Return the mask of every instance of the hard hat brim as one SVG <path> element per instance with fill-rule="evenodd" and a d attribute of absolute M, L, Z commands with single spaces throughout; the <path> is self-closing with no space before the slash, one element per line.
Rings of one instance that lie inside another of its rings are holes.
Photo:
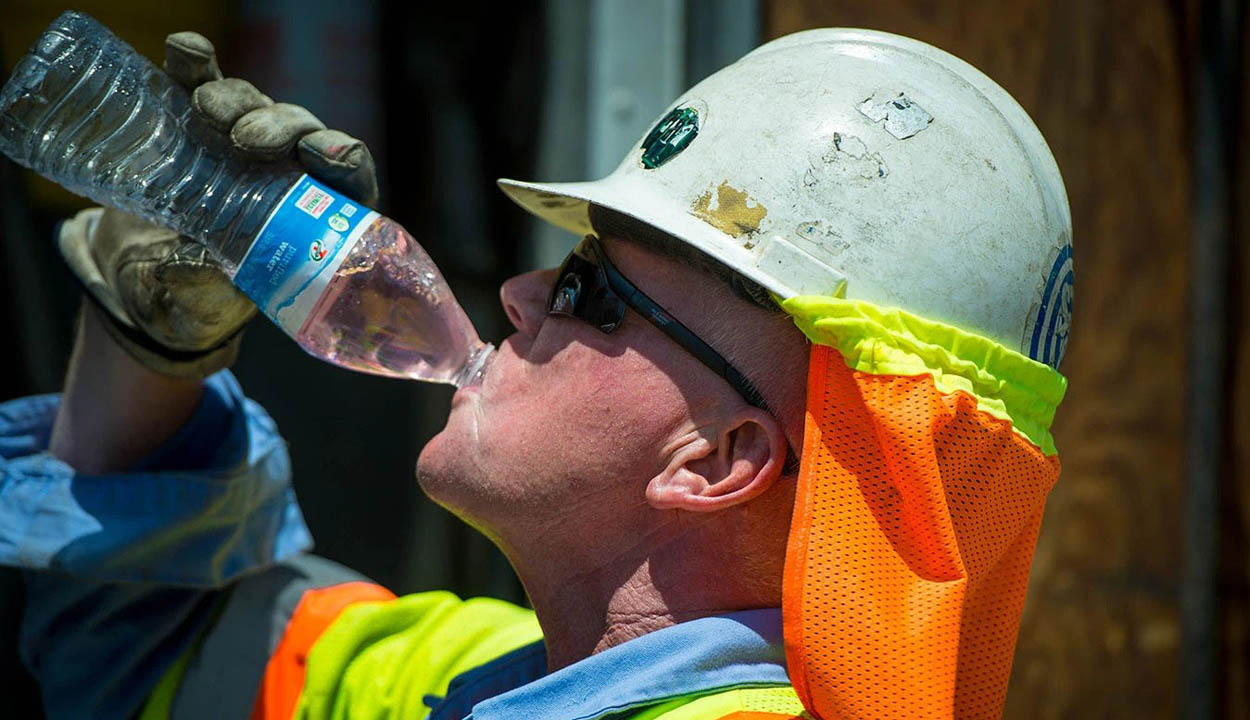
<path fill-rule="evenodd" d="M 692 246 L 784 299 L 803 293 L 801 288 L 790 287 L 759 267 L 748 243 L 738 243 L 693 215 L 672 210 L 672 200 L 656 192 L 652 185 L 618 173 L 596 181 L 565 183 L 534 183 L 501 178 L 496 183 L 506 195 L 523 208 L 540 219 L 580 236 L 593 233 L 588 210 L 589 204 L 599 205 L 647 224 Z M 649 208 L 651 212 L 639 213 L 637 208 Z"/>

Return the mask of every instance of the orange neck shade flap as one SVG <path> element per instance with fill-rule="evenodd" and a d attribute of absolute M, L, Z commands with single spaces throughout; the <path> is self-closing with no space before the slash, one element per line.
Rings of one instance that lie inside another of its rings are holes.
<path fill-rule="evenodd" d="M 806 708 L 821 719 L 997 717 L 1001 714 L 1034 546 L 1047 493 L 1058 477 L 1059 465 L 1047 429 L 1065 382 L 1049 368 L 1025 368 L 1028 373 L 1051 371 L 1057 380 L 1044 400 L 996 402 L 982 377 L 961 385 L 955 374 L 960 359 L 916 346 L 915 318 L 890 329 L 900 314 L 839 300 L 834 323 L 796 321 L 816 341 L 811 352 L 804 448 L 786 560 L 783 597 L 786 650 L 791 680 Z M 945 369 L 912 372 L 907 363 L 919 353 Z M 855 342 L 830 336 L 853 315 L 857 326 Z M 1029 415 L 1033 441 L 1012 422 Z M 829 319 L 828 299 L 821 299 L 821 318 Z"/>

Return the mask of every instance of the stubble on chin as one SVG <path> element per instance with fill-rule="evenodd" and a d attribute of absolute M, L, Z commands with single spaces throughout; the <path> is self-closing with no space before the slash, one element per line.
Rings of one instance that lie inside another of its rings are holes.
<path fill-rule="evenodd" d="M 450 459 L 456 454 L 454 448 L 448 447 L 449 443 L 444 430 L 427 442 L 419 454 L 415 469 L 416 480 L 425 494 L 440 505 L 446 507 L 450 489 L 458 483 L 453 476 L 457 471 Z"/>

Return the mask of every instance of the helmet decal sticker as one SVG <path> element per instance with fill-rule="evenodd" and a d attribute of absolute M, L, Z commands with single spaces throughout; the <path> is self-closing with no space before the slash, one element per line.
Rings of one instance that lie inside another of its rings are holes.
<path fill-rule="evenodd" d="M 825 227 L 822 220 L 812 220 L 799 223 L 795 229 L 794 233 L 797 237 L 814 245 L 822 248 L 832 256 L 837 256 L 850 247 L 850 243 L 842 239 L 842 234 L 831 226 Z"/>
<path fill-rule="evenodd" d="M 698 110 L 691 106 L 677 107 L 666 114 L 648 134 L 643 141 L 640 148 L 642 151 L 641 162 L 644 168 L 649 169 L 657 168 L 685 149 L 698 135 L 700 119 Z"/>
<path fill-rule="evenodd" d="M 761 222 L 767 214 L 765 206 L 750 198 L 746 191 L 730 186 L 728 181 L 723 181 L 715 190 L 715 199 L 711 187 L 696 198 L 690 213 L 721 231 L 735 238 L 752 235 L 759 231 Z M 747 247 L 753 247 L 755 243 L 747 241 Z"/>
<path fill-rule="evenodd" d="M 926 128 L 934 120 L 930 114 L 903 93 L 891 93 L 879 92 L 864 100 L 858 107 L 860 112 L 874 122 L 884 121 L 884 127 L 891 135 L 900 140 L 910 138 Z"/>
<path fill-rule="evenodd" d="M 1034 304 L 1024 335 L 1024 346 L 1028 348 L 1028 356 L 1057 370 L 1063 358 L 1069 333 L 1074 294 L 1074 277 L 1072 253 L 1072 245 L 1065 239 L 1063 244 L 1052 253 L 1051 269 L 1039 291 L 1039 298 Z"/>
<path fill-rule="evenodd" d="M 826 163 L 832 165 L 835 172 L 842 177 L 858 177 L 867 180 L 885 178 L 890 172 L 884 160 L 879 152 L 871 152 L 861 139 L 852 135 L 834 132 L 830 146 L 821 159 Z M 815 185 L 816 176 L 810 168 L 803 181 L 806 187 L 810 176 Z"/>

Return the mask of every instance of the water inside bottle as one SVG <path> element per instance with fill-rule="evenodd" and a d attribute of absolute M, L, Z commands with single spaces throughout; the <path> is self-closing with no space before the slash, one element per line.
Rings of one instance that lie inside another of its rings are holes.
<path fill-rule="evenodd" d="M 462 387 L 479 382 L 494 346 L 483 343 L 432 260 L 408 232 L 389 218 L 380 216 L 365 232 L 341 264 L 297 335 L 297 341 L 310 353 L 344 367 L 381 375 L 449 383 Z"/>

